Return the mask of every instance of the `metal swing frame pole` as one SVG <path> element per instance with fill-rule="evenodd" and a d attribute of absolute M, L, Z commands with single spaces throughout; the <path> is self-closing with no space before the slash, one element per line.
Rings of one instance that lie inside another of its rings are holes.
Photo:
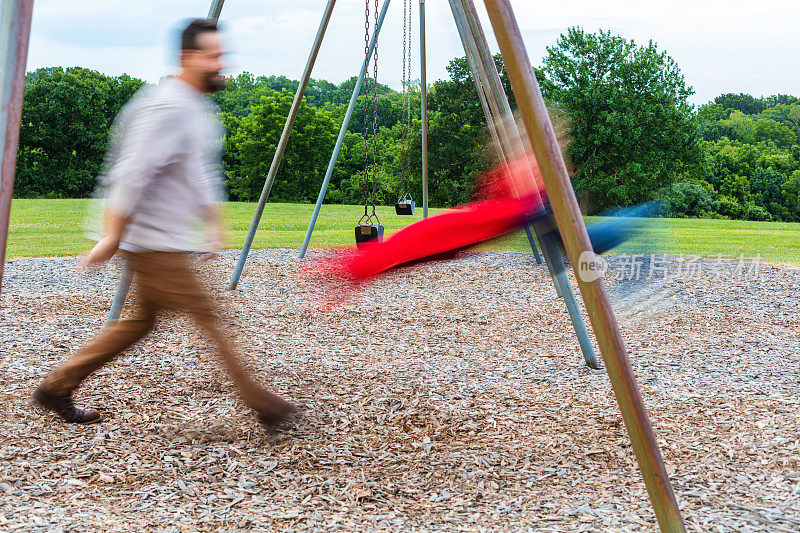
<path fill-rule="evenodd" d="M 218 20 L 225 0 L 214 0 L 210 7 L 206 18 L 209 20 Z"/>
<path fill-rule="evenodd" d="M 129 264 L 126 263 L 123 270 L 121 278 L 117 287 L 113 301 L 108 315 L 107 322 L 110 323 L 119 319 L 123 307 L 132 283 L 133 276 L 133 272 Z"/>
<path fill-rule="evenodd" d="M 378 36 L 391 0 L 384 0 L 378 20 L 377 26 L 374 30 L 355 86 L 344 118 L 339 132 L 337 140 L 326 171 L 309 225 L 300 251 L 299 258 L 304 258 L 328 187 L 353 111 L 365 77 L 369 62 L 373 56 Z"/>
<path fill-rule="evenodd" d="M 425 0 L 419 0 L 420 9 L 419 16 L 420 20 L 419 24 L 420 30 L 420 78 L 421 84 L 420 88 L 421 92 L 421 131 L 422 181 L 423 203 L 423 218 L 428 218 L 428 143 L 427 132 L 428 128 L 427 117 L 427 91 L 426 68 L 426 46 L 425 23 Z"/>
<path fill-rule="evenodd" d="M 503 146 L 501 143 L 498 131 L 498 125 L 493 118 L 487 99 L 486 90 L 481 83 L 477 73 L 477 68 L 473 54 L 467 41 L 467 37 L 463 27 L 462 22 L 454 12 L 454 19 L 466 56 L 479 98 L 496 151 L 500 162 L 504 164 L 508 163 L 508 157 L 503 151 Z M 530 225 L 527 223 L 523 226 L 537 264 L 542 264 L 542 259 L 535 241 Z M 560 297 L 560 291 L 556 282 L 556 288 Z M 451 1 L 451 11 L 455 9 Z"/>
<path fill-rule="evenodd" d="M 514 128 L 507 128 L 507 120 L 503 117 L 512 117 L 512 112 L 493 59 L 489 50 L 485 35 L 477 18 L 469 16 L 474 14 L 474 5 L 460 0 L 450 0 L 456 23 L 462 25 L 466 41 L 472 45 L 472 52 L 476 66 L 479 70 L 489 103 L 497 119 L 497 128 L 502 134 L 505 149 L 511 154 L 519 154 L 524 152 L 523 143 L 518 131 Z M 546 265 L 558 297 L 564 297 L 562 276 L 558 272 L 563 269 L 563 261 L 542 243 L 542 235 L 528 224 L 523 227 L 529 242 L 534 246 L 534 233 L 539 241 Z M 588 365 L 594 369 L 598 366 L 588 336 L 578 335 L 585 357 L 588 350 L 590 357 L 586 359 Z M 586 330 L 585 325 L 581 326 L 582 318 L 578 315 L 579 323 L 569 314 L 577 330 Z M 530 180 L 534 179 L 531 171 Z M 567 291 L 572 292 L 568 286 Z M 568 310 L 573 307 L 568 305 Z"/>
<path fill-rule="evenodd" d="M 623 340 L 604 286 L 603 278 L 591 276 L 581 277 L 581 271 L 588 272 L 594 260 L 593 250 L 565 164 L 509 0 L 484 0 L 494 32 L 500 48 L 523 122 L 535 153 L 562 238 L 590 317 L 613 389 L 618 403 L 661 531 L 685 532 L 684 524 L 624 346 Z"/>
<path fill-rule="evenodd" d="M 332 13 L 336 0 L 329 0 L 321 21 L 299 85 L 296 93 L 280 139 L 278 144 L 253 217 L 250 227 L 241 251 L 238 257 L 234 273 L 228 288 L 230 290 L 236 290 L 246 262 L 276 175 L 289 140 L 294 123 L 302 103 L 304 93 L 306 89 Z"/>
<path fill-rule="evenodd" d="M 15 175 L 25 79 L 25 74 L 32 16 L 33 0 L 6 0 L 0 8 L 0 83 L 0 149 L 2 149 L 2 159 L 0 163 L 0 291 L 1 293 L 7 242 L 10 220 L 10 212 Z"/>
<path fill-rule="evenodd" d="M 132 284 L 133 276 L 133 272 L 129 265 L 126 263 L 116 290 L 115 294 L 107 319 L 108 324 L 119 319 Z M 211 4 L 206 19 L 216 21 L 220 18 L 219 17 L 225 0 L 213 0 Z"/>
<path fill-rule="evenodd" d="M 505 149 L 510 153 L 524 153 L 522 138 L 516 128 L 506 128 L 505 118 L 512 116 L 510 105 L 503 89 L 493 58 L 489 52 L 488 43 L 477 16 L 477 12 L 471 0 L 450 0 L 451 6 L 457 25 L 463 27 L 466 42 L 470 45 L 471 51 L 475 58 L 476 67 L 488 92 L 490 106 L 498 118 L 498 127 L 505 145 Z M 535 223 L 533 229 L 538 239 L 546 264 L 554 284 L 557 295 L 563 298 L 569 316 L 587 366 L 593 369 L 599 369 L 600 365 L 595 354 L 589 334 L 570 284 L 555 236 L 541 232 Z M 531 230 L 527 227 L 526 234 Z"/>
<path fill-rule="evenodd" d="M 484 109 L 487 122 L 497 135 L 496 143 L 501 147 L 498 151 L 506 161 L 508 157 L 501 152 L 506 151 L 510 154 L 521 151 L 521 140 L 518 147 L 513 143 L 502 119 L 503 114 L 497 100 L 505 96 L 498 97 L 495 91 L 490 90 L 489 71 L 497 72 L 493 62 L 489 67 L 480 61 L 478 44 L 470 28 L 463 5 L 457 0 L 450 0 L 451 10 L 466 53 L 472 69 L 479 95 L 483 96 L 487 105 Z M 529 224 L 525 224 L 524 229 L 538 264 L 543 261 L 536 246 L 533 232 Z M 557 275 L 550 261 L 545 261 L 558 297 L 562 297 L 562 292 Z M 497 117 L 497 121 L 492 117 Z"/>

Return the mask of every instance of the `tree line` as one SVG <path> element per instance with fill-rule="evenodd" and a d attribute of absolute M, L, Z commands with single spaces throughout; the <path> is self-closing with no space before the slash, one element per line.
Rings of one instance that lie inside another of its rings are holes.
<path fill-rule="evenodd" d="M 640 44 L 609 32 L 588 33 L 578 27 L 571 28 L 551 46 L 536 73 L 556 127 L 563 139 L 564 152 L 576 192 L 586 199 L 591 213 L 658 198 L 664 199 L 664 215 L 762 220 L 800 221 L 800 99 L 785 94 L 758 98 L 744 94 L 724 94 L 697 109 L 688 102 L 693 93 L 675 62 L 654 43 Z M 76 198 L 90 196 L 102 164 L 111 125 L 120 108 L 145 82 L 126 75 L 110 77 L 89 69 L 52 67 L 27 73 L 15 191 L 15 197 Z M 454 58 L 447 67 L 449 79 L 436 81 L 428 89 L 429 198 L 433 207 L 453 206 L 469 200 L 473 178 L 497 162 L 466 58 Z M 261 76 L 245 73 L 229 79 L 226 89 L 214 95 L 226 133 L 223 166 L 230 200 L 252 201 L 258 198 L 299 82 L 282 76 Z M 362 203 L 365 170 L 372 171 L 363 133 L 371 134 L 374 117 L 377 121 L 376 194 L 379 203 L 394 204 L 401 190 L 404 170 L 402 95 L 383 84 L 377 85 L 377 100 L 372 100 L 370 79 L 360 92 L 325 199 L 333 203 Z M 338 84 L 311 79 L 269 199 L 276 202 L 314 202 L 356 81 L 355 77 Z M 421 188 L 420 98 L 418 85 L 411 90 L 410 183 L 412 194 L 419 199 Z M 499 55 L 494 58 L 513 108 L 514 98 Z"/>

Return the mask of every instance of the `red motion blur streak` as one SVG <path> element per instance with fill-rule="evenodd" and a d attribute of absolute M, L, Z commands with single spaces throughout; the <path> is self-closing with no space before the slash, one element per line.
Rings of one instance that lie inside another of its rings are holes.
<path fill-rule="evenodd" d="M 510 232 L 519 227 L 533 215 L 532 209 L 537 200 L 533 195 L 520 199 L 512 198 L 494 199 L 472 202 L 419 221 L 397 232 L 380 244 L 376 244 L 351 258 L 346 268 L 357 280 L 362 281 L 404 264 L 438 258 L 442 255 L 476 244 Z"/>
<path fill-rule="evenodd" d="M 537 183 L 530 183 L 530 174 L 524 165 L 529 165 L 529 159 L 523 156 L 505 166 L 496 167 L 482 176 L 478 194 L 482 199 L 448 210 L 417 222 L 391 235 L 381 243 L 377 243 L 361 251 L 314 263 L 307 270 L 321 291 L 329 290 L 330 294 L 322 294 L 322 308 L 344 303 L 360 283 L 402 265 L 444 258 L 456 251 L 511 232 L 541 212 L 540 198 L 545 198 L 545 192 L 541 182 L 538 168 L 533 168 Z"/>

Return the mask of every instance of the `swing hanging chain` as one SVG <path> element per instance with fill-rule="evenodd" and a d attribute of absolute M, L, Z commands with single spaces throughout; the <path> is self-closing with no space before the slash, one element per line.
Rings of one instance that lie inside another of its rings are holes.
<path fill-rule="evenodd" d="M 401 103 L 402 125 L 401 154 L 400 162 L 401 176 L 401 188 L 398 202 L 411 199 L 409 183 L 410 179 L 410 145 L 411 123 L 411 60 L 412 56 L 411 45 L 411 12 L 412 4 L 411 0 L 404 0 L 403 13 L 404 13 L 403 30 L 402 89 L 403 90 Z"/>
<path fill-rule="evenodd" d="M 368 113 L 367 98 L 369 87 L 369 71 L 367 67 L 366 72 L 366 87 L 364 103 L 364 126 L 363 130 L 364 142 L 364 170 L 363 185 L 364 207 L 364 216 L 360 219 L 358 224 L 360 225 L 364 218 L 368 216 L 369 195 L 368 191 L 369 169 L 368 163 L 369 145 L 368 122 Z M 369 48 L 370 8 L 369 0 L 365 0 L 365 34 L 364 38 L 365 44 L 365 55 L 368 67 L 369 59 Z"/>
<path fill-rule="evenodd" d="M 407 9 L 407 0 L 403 0 L 403 38 L 402 61 L 402 88 L 401 111 L 402 115 L 401 162 L 401 188 L 398 202 L 402 201 L 406 193 L 405 170 L 405 152 L 406 126 L 406 111 L 407 85 L 406 71 L 407 67 L 407 18 L 408 14 Z"/>
<path fill-rule="evenodd" d="M 374 0 L 374 23 L 373 30 L 375 38 L 374 54 L 373 59 L 373 134 L 372 153 L 372 196 L 371 200 L 372 208 L 371 218 L 380 223 L 376 214 L 376 196 L 377 154 L 378 132 L 377 114 L 378 108 L 378 41 L 377 37 L 378 19 L 378 0 Z"/>
<path fill-rule="evenodd" d="M 412 55 L 412 0 L 408 0 L 408 57 L 407 66 L 408 64 L 407 79 L 406 135 L 405 142 L 405 183 L 406 195 L 410 200 L 410 191 L 411 161 L 410 157 L 411 149 L 411 135 L 412 131 L 411 110 L 412 103 L 411 99 L 412 91 L 411 93 Z"/>

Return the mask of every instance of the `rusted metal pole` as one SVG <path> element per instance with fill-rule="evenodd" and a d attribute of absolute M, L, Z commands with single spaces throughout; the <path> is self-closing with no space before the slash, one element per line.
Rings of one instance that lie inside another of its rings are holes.
<path fill-rule="evenodd" d="M 228 288 L 230 290 L 236 289 L 251 247 L 277 172 L 290 137 L 294 122 L 301 106 L 305 90 L 307 86 L 331 16 L 336 0 L 329 0 L 321 21 L 300 82 L 278 144 L 270 167 L 246 238 L 238 258 L 234 273 Z"/>
<path fill-rule="evenodd" d="M 565 164 L 509 0 L 484 0 L 503 58 L 522 119 L 533 148 L 568 256 L 575 272 L 618 404 L 620 409 L 660 527 L 662 531 L 681 532 L 685 530 L 682 518 L 623 343 L 621 334 L 605 289 L 602 277 L 594 274 L 596 265 L 591 244 Z"/>
<path fill-rule="evenodd" d="M 14 184 L 22 106 L 24 91 L 25 75 L 33 4 L 33 0 L 4 0 L 0 10 L 0 146 L 2 150 L 2 160 L 0 164 L 0 291 L 1 291 L 10 218 L 10 210 Z"/>

